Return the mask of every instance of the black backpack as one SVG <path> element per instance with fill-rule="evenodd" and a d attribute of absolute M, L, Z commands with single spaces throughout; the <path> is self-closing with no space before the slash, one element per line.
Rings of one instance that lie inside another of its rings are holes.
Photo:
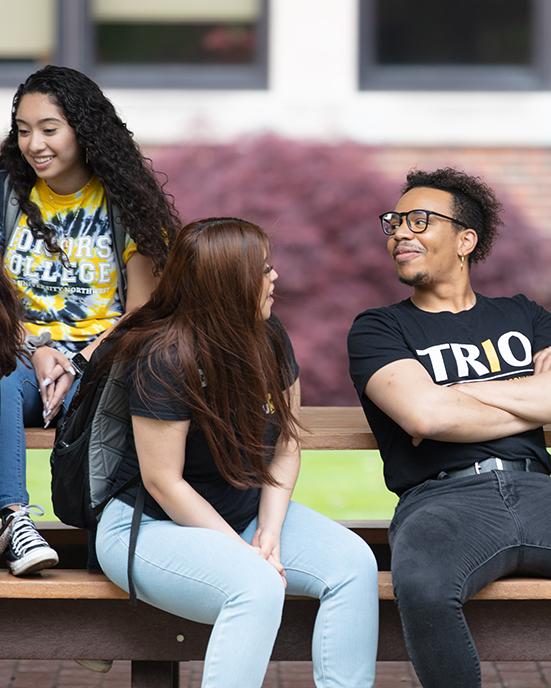
<path fill-rule="evenodd" d="M 94 352 L 86 368 L 77 390 L 66 414 L 59 419 L 56 429 L 55 443 L 50 459 L 52 475 L 52 501 L 55 515 L 63 522 L 76 527 L 95 530 L 99 516 L 107 503 L 115 494 L 113 486 L 119 464 L 125 449 L 127 432 L 131 424 L 124 384 L 125 367 L 116 362 L 108 368 L 97 367 L 100 360 L 114 344 L 107 339 Z M 116 495 L 139 480 L 139 473 L 126 484 L 116 491 Z"/>
<path fill-rule="evenodd" d="M 113 347 L 114 339 L 106 339 L 93 352 L 74 397 L 65 416 L 60 418 L 57 425 L 54 446 L 50 459 L 52 478 L 51 488 L 54 513 L 62 522 L 76 527 L 95 530 L 102 511 L 110 500 L 134 484 L 140 483 L 131 529 L 128 568 L 128 576 L 131 602 L 135 603 L 136 596 L 132 579 L 132 564 L 145 498 L 145 489 L 138 472 L 117 489 L 113 487 L 119 465 L 124 453 L 127 435 L 131 422 L 124 382 L 126 366 L 116 361 L 109 368 L 100 364 L 101 358 Z"/>

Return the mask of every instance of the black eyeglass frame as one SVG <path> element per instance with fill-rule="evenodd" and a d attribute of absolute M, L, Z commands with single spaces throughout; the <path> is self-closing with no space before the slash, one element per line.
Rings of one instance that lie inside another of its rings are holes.
<path fill-rule="evenodd" d="M 421 233 L 427 230 L 430 215 L 434 215 L 451 221 L 456 224 L 458 224 L 467 229 L 468 225 L 456 219 L 434 211 L 429 211 L 422 209 L 414 209 L 409 211 L 400 213 L 393 211 L 381 214 L 379 217 L 383 231 L 388 236 L 392 236 L 396 233 L 396 229 L 392 232 L 386 232 L 383 218 L 384 218 L 390 215 L 399 216 L 400 220 L 398 227 L 402 224 L 402 218 L 405 217 L 409 229 L 414 233 Z M 413 228 L 410 223 L 409 215 L 412 213 L 417 213 L 422 212 L 426 214 L 426 223 L 424 228 L 420 230 Z"/>

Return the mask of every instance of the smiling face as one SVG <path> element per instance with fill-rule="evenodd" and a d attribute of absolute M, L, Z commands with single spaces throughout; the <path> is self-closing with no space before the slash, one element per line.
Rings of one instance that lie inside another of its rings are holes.
<path fill-rule="evenodd" d="M 260 301 L 260 309 L 263 320 L 266 320 L 271 316 L 271 309 L 274 302 L 273 294 L 274 288 L 274 283 L 278 276 L 277 272 L 273 268 L 273 266 L 266 264 L 263 276 L 262 287 Z"/>
<path fill-rule="evenodd" d="M 75 131 L 69 124 L 61 111 L 46 94 L 38 93 L 26 94 L 21 100 L 16 115 L 18 130 L 18 144 L 24 158 L 33 169 L 38 177 L 44 179 L 57 194 L 75 193 L 87 183 L 90 175 L 84 164 L 84 151 L 77 141 Z"/>
<path fill-rule="evenodd" d="M 409 286 L 422 287 L 448 280 L 461 268 L 460 256 L 463 234 L 472 230 L 456 231 L 452 221 L 430 214 L 426 230 L 421 233 L 415 233 L 410 230 L 404 217 L 400 226 L 388 240 L 387 247 L 393 260 L 398 278 Z M 454 216 L 452 193 L 445 191 L 422 187 L 417 187 L 403 194 L 396 207 L 396 211 L 402 213 L 417 209 L 437 212 L 450 217 Z"/>

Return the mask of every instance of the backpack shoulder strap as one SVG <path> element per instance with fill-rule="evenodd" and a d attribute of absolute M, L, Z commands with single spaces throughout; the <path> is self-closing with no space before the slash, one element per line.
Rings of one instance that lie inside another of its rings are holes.
<path fill-rule="evenodd" d="M 21 217 L 22 213 L 20 208 L 18 199 L 12 187 L 8 173 L 4 171 L 0 171 L 0 207 L 2 211 L 2 219 L 4 227 L 4 250 L 8 246 Z"/>
<path fill-rule="evenodd" d="M 4 170 L 0 170 L 0 207 L 2 215 L 2 221 L 4 221 L 5 215 L 5 202 L 7 198 L 8 193 L 9 181 L 8 173 Z"/>
<path fill-rule="evenodd" d="M 129 589 L 129 603 L 136 606 L 137 597 L 133 577 L 133 568 L 136 546 L 142 517 L 144 509 L 146 492 L 143 482 L 140 482 L 137 498 L 132 519 L 129 543 L 129 549 L 127 567 L 127 574 Z"/>
<path fill-rule="evenodd" d="M 118 292 L 122 307 L 126 309 L 127 274 L 126 269 L 126 265 L 123 258 L 125 247 L 126 229 L 122 222 L 120 213 L 116 207 L 107 199 L 108 218 L 113 237 L 114 245 L 114 252 L 118 273 Z"/>

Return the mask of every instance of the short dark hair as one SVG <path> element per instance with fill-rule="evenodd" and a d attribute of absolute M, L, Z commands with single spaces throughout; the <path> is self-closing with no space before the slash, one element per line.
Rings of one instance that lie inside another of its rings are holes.
<path fill-rule="evenodd" d="M 469 257 L 469 263 L 477 263 L 486 259 L 490 254 L 498 233 L 498 227 L 503 225 L 500 215 L 503 206 L 497 199 L 494 192 L 480 177 L 472 176 L 454 168 L 449 167 L 430 172 L 415 169 L 410 171 L 401 190 L 403 195 L 414 188 L 423 187 L 447 191 L 453 195 L 453 212 L 456 218 L 474 230 L 478 236 L 478 243 Z"/>

